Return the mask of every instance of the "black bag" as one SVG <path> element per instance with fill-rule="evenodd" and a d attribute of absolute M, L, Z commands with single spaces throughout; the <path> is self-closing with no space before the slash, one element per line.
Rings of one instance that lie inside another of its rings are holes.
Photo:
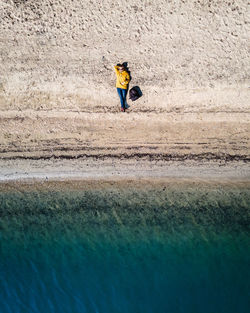
<path fill-rule="evenodd" d="M 140 89 L 136 87 L 132 87 L 129 91 L 129 99 L 131 99 L 133 101 L 137 100 L 141 95 L 141 94 L 140 90 L 137 89 Z"/>

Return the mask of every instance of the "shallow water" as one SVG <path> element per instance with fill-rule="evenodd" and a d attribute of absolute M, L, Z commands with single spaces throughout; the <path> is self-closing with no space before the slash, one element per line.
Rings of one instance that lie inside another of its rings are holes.
<path fill-rule="evenodd" d="M 249 238 L 249 190 L 243 187 L 231 188 L 223 185 L 194 187 L 181 186 L 145 188 L 118 188 L 115 184 L 105 189 L 77 190 L 23 190 L 1 191 L 0 196 L 0 235 L 0 312 L 110 312 L 129 312 L 134 313 L 145 312 L 204 312 L 248 312 L 249 304 L 249 263 L 250 259 Z"/>

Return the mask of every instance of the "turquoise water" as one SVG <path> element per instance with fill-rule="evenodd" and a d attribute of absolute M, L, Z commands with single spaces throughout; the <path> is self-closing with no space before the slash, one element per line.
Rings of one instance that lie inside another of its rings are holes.
<path fill-rule="evenodd" d="M 101 190 L 84 190 L 10 191 L 0 192 L 0 312 L 66 312 L 133 313 L 188 312 L 192 313 L 239 312 L 243 313 L 249 311 L 249 263 L 250 259 L 249 236 L 249 190 L 245 188 L 231 188 L 222 186 L 155 188 L 145 190 L 141 188 L 124 190 L 114 186 Z"/>

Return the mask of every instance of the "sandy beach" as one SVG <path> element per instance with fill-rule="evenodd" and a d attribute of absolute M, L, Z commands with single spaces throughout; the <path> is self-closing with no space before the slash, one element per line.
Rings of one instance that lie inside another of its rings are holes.
<path fill-rule="evenodd" d="M 130 1 L 68 1 L 22 1 L 0 1 L 0 179 L 35 177 L 89 177 L 155 176 L 170 177 L 203 176 L 249 178 L 249 105 L 250 101 L 249 86 L 249 49 L 247 42 L 249 31 L 249 19 L 246 2 L 241 0 L 220 2 L 216 1 Z M 130 107 L 125 114 L 121 113 L 118 96 L 115 87 L 115 77 L 113 66 L 119 62 L 127 62 L 132 77 L 130 88 L 137 85 L 141 88 L 143 96 L 135 102 L 128 100 Z"/>
<path fill-rule="evenodd" d="M 227 179 L 233 178 L 246 180 L 250 178 L 249 161 L 249 116 L 242 113 L 164 113 L 158 115 L 154 113 L 132 113 L 128 114 L 110 113 L 42 112 L 20 112 L 8 111 L 2 113 L 1 124 L 0 173 L 0 181 L 6 180 L 34 178 L 47 179 L 91 178 L 96 179 L 116 177 L 120 178 L 159 177 L 165 178 L 176 177 Z"/>

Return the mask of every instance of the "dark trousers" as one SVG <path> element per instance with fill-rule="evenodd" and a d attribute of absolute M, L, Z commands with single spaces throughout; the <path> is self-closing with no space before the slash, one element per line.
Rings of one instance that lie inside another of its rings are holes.
<path fill-rule="evenodd" d="M 126 101 L 126 97 L 128 89 L 127 91 L 127 89 L 117 88 L 117 91 L 120 99 L 121 107 L 121 108 L 125 109 Z"/>

